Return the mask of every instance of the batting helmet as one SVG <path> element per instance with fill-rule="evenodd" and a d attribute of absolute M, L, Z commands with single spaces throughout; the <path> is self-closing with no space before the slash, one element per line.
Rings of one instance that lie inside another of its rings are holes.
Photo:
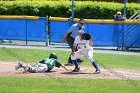
<path fill-rule="evenodd" d="M 50 60 L 52 58 L 57 59 L 57 57 L 56 53 L 51 53 L 49 57 Z"/>

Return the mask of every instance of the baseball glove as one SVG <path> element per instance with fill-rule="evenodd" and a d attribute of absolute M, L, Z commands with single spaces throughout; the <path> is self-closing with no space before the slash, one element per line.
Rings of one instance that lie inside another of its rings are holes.
<path fill-rule="evenodd" d="M 86 40 L 90 40 L 91 39 L 91 35 L 87 33 L 84 33 L 82 37 L 82 39 Z"/>

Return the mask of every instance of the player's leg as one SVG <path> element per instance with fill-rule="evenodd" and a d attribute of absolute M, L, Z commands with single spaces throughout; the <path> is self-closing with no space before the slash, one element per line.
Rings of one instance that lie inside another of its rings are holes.
<path fill-rule="evenodd" d="M 88 53 L 86 55 L 88 59 L 89 59 L 93 66 L 96 70 L 95 73 L 100 73 L 99 67 L 98 66 L 96 62 L 93 58 L 93 51 L 91 50 L 86 52 Z"/>
<path fill-rule="evenodd" d="M 82 60 L 79 58 L 78 57 L 77 61 L 79 64 L 83 62 L 85 61 L 83 60 Z M 76 47 L 75 51 L 77 52 L 78 51 L 78 47 Z"/>
<path fill-rule="evenodd" d="M 28 71 L 34 73 L 41 73 L 49 71 L 48 70 L 48 66 L 45 64 L 40 63 L 36 63 L 36 64 L 31 66 Z"/>
<path fill-rule="evenodd" d="M 23 68 L 24 69 L 24 73 L 28 72 L 35 73 L 41 72 L 45 72 L 49 69 L 48 68 L 45 64 L 37 63 L 34 65 L 29 65 L 28 63 L 28 65 L 24 63 L 19 62 L 15 67 L 16 70 L 20 69 L 18 68 Z"/>
<path fill-rule="evenodd" d="M 80 49 L 79 51 L 75 52 L 75 55 L 71 55 L 72 62 L 74 63 L 75 67 L 76 68 L 72 71 L 79 71 L 80 69 L 79 65 L 78 64 L 77 59 L 81 58 L 82 56 Z"/>
<path fill-rule="evenodd" d="M 71 50 L 72 50 L 74 41 L 74 38 L 73 38 L 69 36 L 66 38 L 66 40 L 69 45 Z M 71 58 L 71 53 L 68 59 L 68 63 L 66 64 L 65 65 L 65 66 L 69 66 L 73 64 Z"/>
<path fill-rule="evenodd" d="M 66 39 L 68 44 L 69 44 L 69 45 L 71 49 L 71 52 L 73 48 L 74 38 L 73 38 L 70 36 L 69 35 Z M 68 59 L 68 63 L 66 64 L 65 65 L 65 66 L 69 66 L 73 65 L 73 63 L 71 59 L 71 54 Z M 83 59 L 82 61 L 79 57 L 77 60 L 78 63 L 82 63 L 83 61 Z M 78 51 L 77 47 L 75 50 L 76 51 Z"/>
<path fill-rule="evenodd" d="M 30 66 L 31 65 L 28 65 L 24 63 L 19 62 L 19 64 L 18 62 L 15 66 L 15 70 L 18 70 L 19 68 L 23 68 L 25 73 L 26 72 L 27 72 Z"/>

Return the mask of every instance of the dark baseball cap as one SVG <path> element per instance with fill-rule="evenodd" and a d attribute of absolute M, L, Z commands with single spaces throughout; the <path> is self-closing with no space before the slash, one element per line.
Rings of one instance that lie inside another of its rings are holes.
<path fill-rule="evenodd" d="M 82 18 L 80 18 L 79 22 L 82 23 L 84 23 L 85 20 Z"/>

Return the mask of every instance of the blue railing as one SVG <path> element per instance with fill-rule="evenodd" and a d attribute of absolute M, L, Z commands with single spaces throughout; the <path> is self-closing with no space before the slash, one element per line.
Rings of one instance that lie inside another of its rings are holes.
<path fill-rule="evenodd" d="M 92 40 L 93 40 L 95 46 L 106 46 L 123 47 L 140 47 L 140 21 L 132 21 L 132 24 L 131 21 L 116 21 L 110 20 L 106 21 L 102 20 L 98 20 L 92 21 L 93 20 L 88 20 L 88 22 L 85 22 L 86 32 L 87 32 L 92 36 Z M 58 22 L 56 18 L 52 19 L 50 17 L 50 42 L 61 42 L 61 41 L 63 37 L 70 25 L 66 19 L 61 19 L 65 21 L 59 21 Z"/>
<path fill-rule="evenodd" d="M 28 19 L 0 19 L 0 40 L 4 40 L 2 39 L 9 40 L 16 40 L 31 41 L 44 41 L 45 43 L 46 39 L 46 33 L 47 35 L 46 28 L 46 18 L 40 18 L 36 20 Z"/>
<path fill-rule="evenodd" d="M 7 40 L 17 40 L 28 41 L 47 42 L 48 38 L 50 42 L 62 43 L 61 42 L 61 41 L 68 28 L 69 28 L 71 24 L 68 20 L 68 18 L 53 18 L 55 19 L 45 17 L 41 18 L 40 16 L 40 18 L 33 20 L 35 19 L 15 19 L 17 18 L 11 19 L 13 18 L 7 19 L 0 19 L 0 40 L 6 39 Z M 91 33 L 92 39 L 93 41 L 95 46 L 106 46 L 125 47 L 140 47 L 140 21 L 122 21 L 118 22 L 109 20 L 110 21 L 102 20 L 86 20 L 85 24 L 86 30 L 90 35 Z M 76 19 L 75 22 L 78 22 Z M 49 20 L 49 24 L 47 24 L 48 22 Z M 49 26 L 49 31 L 48 29 Z"/>

